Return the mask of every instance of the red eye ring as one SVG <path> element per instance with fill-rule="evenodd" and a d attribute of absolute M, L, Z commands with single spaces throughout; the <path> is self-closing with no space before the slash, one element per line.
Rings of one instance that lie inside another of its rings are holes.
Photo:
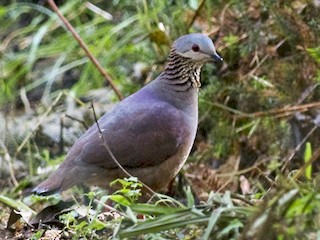
<path fill-rule="evenodd" d="M 196 44 L 195 43 L 192 47 L 192 49 L 194 52 L 198 52 L 200 49 L 200 47 Z"/>

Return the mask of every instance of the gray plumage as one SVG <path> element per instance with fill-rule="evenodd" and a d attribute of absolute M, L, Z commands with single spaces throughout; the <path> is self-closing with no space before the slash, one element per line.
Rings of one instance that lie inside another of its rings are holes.
<path fill-rule="evenodd" d="M 200 85 L 200 69 L 203 64 L 213 59 L 217 61 L 222 60 L 217 53 L 211 40 L 203 34 L 189 34 L 181 37 L 175 41 L 170 52 L 166 66 L 163 72 L 152 82 L 117 104 L 113 109 L 101 117 L 98 122 L 109 147 L 118 161 L 131 175 L 136 176 L 143 182 L 156 191 L 164 188 L 183 166 L 189 154 L 195 138 L 198 121 L 198 89 Z M 85 183 L 97 185 L 108 189 L 110 181 L 125 176 L 111 158 L 103 145 L 96 124 L 93 124 L 79 139 L 72 147 L 67 155 L 65 160 L 56 171 L 51 174 L 49 178 L 33 189 L 34 193 L 45 195 L 65 190 L 79 183 Z"/>

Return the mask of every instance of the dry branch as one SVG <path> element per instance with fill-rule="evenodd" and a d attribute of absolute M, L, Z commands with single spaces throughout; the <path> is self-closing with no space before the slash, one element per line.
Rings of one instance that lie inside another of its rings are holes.
<path fill-rule="evenodd" d="M 251 113 L 244 113 L 238 116 L 235 117 L 239 119 L 242 118 L 248 118 L 267 117 L 283 117 L 291 115 L 295 113 L 296 112 L 304 112 L 309 110 L 310 109 L 320 107 L 320 102 L 311 102 L 313 103 L 301 104 L 303 105 L 286 106 L 281 108 L 268 110 L 266 111 L 262 111 Z"/>
<path fill-rule="evenodd" d="M 113 81 L 110 75 L 106 72 L 97 59 L 92 55 L 87 46 L 80 36 L 69 22 L 63 15 L 55 3 L 54 0 L 48 0 L 49 5 L 50 5 L 53 10 L 59 17 L 60 18 L 77 41 L 82 49 L 83 49 L 89 58 L 106 80 L 109 84 L 120 100 L 124 98 L 123 97 L 121 93 L 117 88 L 113 82 Z"/>

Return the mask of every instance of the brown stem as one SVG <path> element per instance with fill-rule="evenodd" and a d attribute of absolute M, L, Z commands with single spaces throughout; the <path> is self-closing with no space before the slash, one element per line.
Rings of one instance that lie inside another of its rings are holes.
<path fill-rule="evenodd" d="M 83 125 L 83 127 L 86 129 L 84 130 L 88 130 L 88 128 L 89 128 L 85 122 L 85 121 L 79 119 L 68 114 L 65 115 L 66 117 L 78 122 Z"/>
<path fill-rule="evenodd" d="M 63 22 L 72 34 L 79 44 L 82 49 L 86 52 L 86 54 L 92 62 L 97 68 L 109 84 L 120 100 L 124 98 L 113 82 L 112 78 L 111 77 L 103 68 L 97 59 L 92 55 L 87 46 L 80 36 L 69 22 L 63 15 L 55 3 L 54 0 L 48 0 L 49 5 L 50 5 L 53 10 L 59 17 Z"/>
<path fill-rule="evenodd" d="M 0 146 L 3 152 L 3 158 L 8 164 L 8 168 L 12 183 L 13 183 L 16 188 L 19 184 L 15 176 L 15 171 L 13 166 L 13 162 L 8 150 L 4 143 L 0 138 Z"/>
<path fill-rule="evenodd" d="M 298 151 L 300 150 L 303 145 L 307 140 L 313 133 L 318 127 L 319 126 L 315 125 L 313 127 L 306 135 L 302 140 L 295 148 L 293 152 L 287 157 L 281 169 L 282 173 L 285 170 L 288 164 L 293 158 Z"/>
<path fill-rule="evenodd" d="M 248 117 L 252 118 L 270 116 L 276 116 L 282 114 L 289 113 L 293 114 L 295 112 L 304 112 L 312 108 L 320 107 L 320 102 L 311 102 L 313 103 L 309 103 L 300 105 L 290 106 L 286 106 L 282 108 L 277 109 L 273 109 L 265 111 L 255 112 L 253 113 L 243 114 L 235 117 L 238 119 L 243 118 L 248 118 Z"/>
<path fill-rule="evenodd" d="M 189 32 L 189 30 L 200 13 L 200 12 L 202 9 L 204 5 L 205 1 L 206 0 L 202 0 L 202 1 L 197 9 L 194 14 L 193 17 L 188 25 L 187 31 L 188 30 Z"/>

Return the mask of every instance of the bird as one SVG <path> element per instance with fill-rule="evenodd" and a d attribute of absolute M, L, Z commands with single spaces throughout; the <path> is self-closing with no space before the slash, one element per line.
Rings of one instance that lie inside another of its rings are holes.
<path fill-rule="evenodd" d="M 82 184 L 93 185 L 110 190 L 110 182 L 116 179 L 126 177 L 125 173 L 118 166 L 104 145 L 106 144 L 115 158 L 125 170 L 155 191 L 163 190 L 177 174 L 188 158 L 195 139 L 198 123 L 198 92 L 201 85 L 200 78 L 201 67 L 207 62 L 220 62 L 224 59 L 219 56 L 211 39 L 203 33 L 191 33 L 180 37 L 173 42 L 165 67 L 156 79 L 147 84 L 136 92 L 122 100 L 106 113 L 81 136 L 72 146 L 60 166 L 45 180 L 33 189 L 32 193 L 44 196 L 62 192 L 76 185 Z M 98 127 L 102 130 L 100 134 Z"/>

